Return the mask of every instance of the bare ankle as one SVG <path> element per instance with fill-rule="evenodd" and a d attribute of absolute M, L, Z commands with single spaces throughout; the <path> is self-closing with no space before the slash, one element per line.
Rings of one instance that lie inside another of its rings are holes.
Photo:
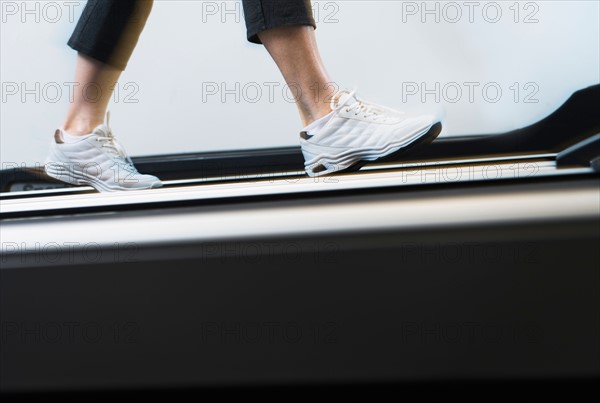
<path fill-rule="evenodd" d="M 304 126 L 307 126 L 319 119 L 327 115 L 332 111 L 330 107 L 328 105 L 324 107 L 317 108 L 307 113 L 302 114 L 302 120 L 304 124 Z"/>
<path fill-rule="evenodd" d="M 103 122 L 96 122 L 88 121 L 86 122 L 77 122 L 65 123 L 63 126 L 63 130 L 70 134 L 70 135 L 79 136 L 85 135 L 90 133 L 99 125 Z"/>
<path fill-rule="evenodd" d="M 64 125 L 63 130 L 69 134 L 75 136 L 82 136 L 88 134 L 92 132 L 92 130 L 86 129 L 77 128 L 73 126 L 65 126 Z"/>

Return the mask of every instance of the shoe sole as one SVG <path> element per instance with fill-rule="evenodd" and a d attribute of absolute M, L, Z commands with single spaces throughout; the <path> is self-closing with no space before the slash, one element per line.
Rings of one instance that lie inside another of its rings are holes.
<path fill-rule="evenodd" d="M 112 192 L 132 190 L 144 190 L 162 187 L 162 183 L 155 183 L 149 186 L 136 188 L 110 187 L 103 182 L 95 178 L 83 175 L 76 172 L 69 172 L 67 175 L 64 170 L 58 169 L 55 167 L 62 166 L 62 163 L 52 162 L 45 165 L 44 170 L 48 176 L 65 183 L 77 186 L 84 186 L 88 185 L 93 187 L 96 190 L 100 192 Z"/>
<path fill-rule="evenodd" d="M 331 165 L 341 165 L 345 159 L 354 158 L 363 154 L 363 158 L 361 158 L 347 167 L 339 170 L 332 170 L 325 167 L 322 162 L 313 163 L 309 165 L 305 165 L 305 170 L 308 176 L 318 177 L 333 174 L 351 173 L 359 170 L 366 164 L 379 161 L 385 158 L 388 159 L 402 155 L 419 147 L 430 143 L 438 137 L 442 130 L 442 124 L 439 122 L 431 126 L 425 134 L 418 137 L 409 143 L 401 145 L 393 144 L 388 145 L 385 150 L 379 150 L 374 159 L 372 154 L 374 150 L 362 150 L 358 153 L 349 156 L 345 156 L 335 162 L 327 162 Z M 316 167 L 312 169 L 313 175 L 309 174 L 309 166 Z M 314 169 L 320 167 L 324 168 L 321 172 Z M 364 158 L 364 155 L 368 155 L 368 158 Z"/>

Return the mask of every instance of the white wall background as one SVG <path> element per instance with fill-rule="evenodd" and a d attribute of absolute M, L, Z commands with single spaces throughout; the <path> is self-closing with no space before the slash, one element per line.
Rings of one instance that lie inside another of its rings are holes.
<path fill-rule="evenodd" d="M 529 125 L 552 112 L 575 90 L 600 82 L 599 1 L 480 1 L 470 2 L 426 1 L 317 1 L 312 2 L 318 24 L 317 36 L 327 67 L 335 83 L 352 88 L 356 86 L 364 99 L 399 108 L 415 105 L 447 109 L 447 135 L 500 132 Z M 118 92 L 111 105 L 113 130 L 132 156 L 139 155 L 297 145 L 300 122 L 294 105 L 287 100 L 283 78 L 263 47 L 246 43 L 241 1 L 183 1 L 157 0 L 137 49 L 118 86 Z M 69 87 L 63 83 L 72 82 L 76 53 L 65 45 L 86 2 L 69 1 L 2 1 L 1 54 L 2 99 L 0 120 L 1 160 L 3 167 L 41 164 L 54 129 L 61 124 L 69 101 Z M 234 90 L 223 101 L 221 89 Z"/>

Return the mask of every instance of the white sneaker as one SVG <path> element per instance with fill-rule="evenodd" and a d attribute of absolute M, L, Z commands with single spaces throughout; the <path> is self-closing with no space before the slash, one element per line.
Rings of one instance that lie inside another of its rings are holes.
<path fill-rule="evenodd" d="M 95 128 L 92 133 L 66 143 L 62 129 L 56 130 L 45 165 L 45 172 L 50 176 L 61 181 L 74 185 L 90 185 L 100 192 L 107 192 L 123 190 L 137 190 L 155 188 L 162 186 L 162 182 L 155 176 L 139 174 L 124 149 L 116 140 L 109 126 L 109 114 L 107 114 L 107 122 Z"/>
<path fill-rule="evenodd" d="M 355 91 L 341 90 L 334 95 L 331 102 L 332 116 L 322 128 L 312 135 L 304 131 L 300 133 L 300 142 L 305 161 L 305 169 L 308 175 L 313 177 L 336 173 L 354 171 L 359 169 L 366 163 L 415 146 L 433 141 L 439 134 L 442 128 L 441 120 L 436 115 L 412 114 L 394 110 L 386 107 L 361 101 L 355 95 Z"/>

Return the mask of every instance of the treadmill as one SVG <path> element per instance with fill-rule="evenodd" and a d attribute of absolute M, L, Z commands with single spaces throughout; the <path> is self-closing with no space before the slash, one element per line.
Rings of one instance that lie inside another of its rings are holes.
<path fill-rule="evenodd" d="M 600 84 L 577 91 L 553 114 L 528 127 L 500 134 L 439 138 L 426 147 L 366 165 L 358 172 L 319 178 L 306 177 L 299 147 L 163 155 L 131 158 L 139 171 L 160 177 L 165 185 L 159 189 L 111 193 L 59 183 L 44 175 L 41 167 L 16 167 L 1 171 L 0 217 L 2 241 L 0 280 L 0 392 L 7 393 L 166 391 L 265 388 L 383 386 L 541 382 L 544 386 L 577 382 L 590 386 L 600 374 Z"/>

